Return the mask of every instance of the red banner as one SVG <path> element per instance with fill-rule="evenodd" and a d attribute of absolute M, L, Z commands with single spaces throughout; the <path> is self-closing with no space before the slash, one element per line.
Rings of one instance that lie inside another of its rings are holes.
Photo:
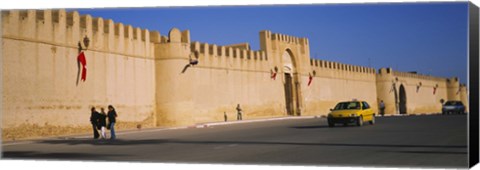
<path fill-rule="evenodd" d="M 278 73 L 274 72 L 271 72 L 271 79 L 275 80 L 276 78 L 276 74 Z"/>
<path fill-rule="evenodd" d="M 308 85 L 309 87 L 312 82 L 313 78 L 310 74 L 309 77 Z"/>
<path fill-rule="evenodd" d="M 82 65 L 82 73 L 81 80 L 84 81 L 86 80 L 86 76 L 87 72 L 86 67 L 87 62 L 86 64 L 86 58 L 84 54 L 84 52 L 82 52 L 78 55 L 77 60 L 77 61 L 81 63 Z"/>

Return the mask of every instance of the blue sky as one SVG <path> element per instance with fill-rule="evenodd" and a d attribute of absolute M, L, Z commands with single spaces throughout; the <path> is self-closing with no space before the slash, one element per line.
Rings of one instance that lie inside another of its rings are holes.
<path fill-rule="evenodd" d="M 210 44 L 226 45 L 244 42 L 248 42 L 254 50 L 259 50 L 259 31 L 264 30 L 301 37 L 309 37 L 311 57 L 319 59 L 377 68 L 388 67 L 401 71 L 417 71 L 422 74 L 446 77 L 459 77 L 462 83 L 467 83 L 467 71 L 468 3 L 464 2 L 447 3 L 412 3 L 348 4 L 252 6 L 194 7 L 129 8 L 91 9 L 79 10 L 80 14 L 89 14 L 95 17 L 102 17 L 134 26 L 158 31 L 165 36 L 171 28 L 190 29 L 192 41 L 206 42 Z"/>

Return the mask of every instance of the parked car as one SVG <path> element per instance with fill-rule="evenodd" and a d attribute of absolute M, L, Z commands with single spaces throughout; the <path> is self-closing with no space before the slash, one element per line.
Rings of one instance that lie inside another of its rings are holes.
<path fill-rule="evenodd" d="M 461 101 L 446 101 L 442 108 L 442 114 L 465 114 L 465 107 Z"/>
<path fill-rule="evenodd" d="M 336 123 L 341 123 L 345 126 L 349 124 L 350 123 L 354 123 L 358 126 L 362 126 L 364 122 L 368 122 L 373 125 L 375 122 L 375 114 L 368 103 L 364 101 L 358 101 L 355 100 L 351 101 L 340 102 L 332 109 L 330 109 L 331 111 L 328 115 L 327 119 L 329 128 L 330 127 L 334 127 Z"/>

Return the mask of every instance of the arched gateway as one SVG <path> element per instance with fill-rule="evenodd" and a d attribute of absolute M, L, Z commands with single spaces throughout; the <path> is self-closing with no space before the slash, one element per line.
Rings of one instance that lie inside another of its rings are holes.
<path fill-rule="evenodd" d="M 406 93 L 405 89 L 403 85 L 401 85 L 399 89 L 399 110 L 400 114 L 406 114 L 407 112 L 406 99 L 407 101 Z"/>
<path fill-rule="evenodd" d="M 299 106 L 300 104 L 298 100 L 299 99 L 298 94 L 300 86 L 299 87 L 298 78 L 295 62 L 292 54 L 290 50 L 287 49 L 284 53 L 282 58 L 283 60 L 284 83 L 285 98 L 285 102 L 287 115 L 300 115 L 300 110 Z"/>

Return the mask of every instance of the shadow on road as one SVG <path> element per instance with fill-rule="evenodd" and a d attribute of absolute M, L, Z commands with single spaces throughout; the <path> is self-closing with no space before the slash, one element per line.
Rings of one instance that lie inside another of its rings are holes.
<path fill-rule="evenodd" d="M 303 129 L 308 129 L 323 128 L 329 128 L 328 126 L 324 125 L 316 125 L 312 126 L 294 126 L 290 128 Z"/>
<path fill-rule="evenodd" d="M 302 129 L 308 129 L 325 128 L 336 128 L 334 129 L 342 128 L 358 128 L 357 126 L 351 123 L 350 123 L 346 125 L 337 125 L 334 127 L 329 127 L 326 125 L 321 125 L 305 126 L 293 126 L 289 128 Z"/>
<path fill-rule="evenodd" d="M 466 156 L 467 152 L 466 151 L 464 152 L 450 151 L 452 152 L 448 151 L 449 152 L 445 151 L 395 151 L 393 152 L 402 153 L 406 153 L 411 154 L 409 153 L 420 154 L 461 154 L 459 155 L 465 154 Z"/>
<path fill-rule="evenodd" d="M 2 157 L 5 158 L 13 158 L 13 159 L 17 158 L 21 158 L 23 159 L 28 158 L 32 158 L 39 159 L 37 158 L 44 159 L 60 159 L 64 160 L 65 159 L 69 160 L 73 159 L 77 159 L 81 158 L 82 159 L 95 160 L 99 160 L 99 158 L 106 157 L 119 157 L 124 156 L 126 155 L 116 154 L 105 154 L 91 153 L 93 154 L 85 153 L 44 153 L 40 152 L 24 151 L 6 151 L 5 153 L 4 151 Z"/>
<path fill-rule="evenodd" d="M 47 140 L 39 141 L 36 143 L 51 144 L 56 144 L 79 145 L 85 144 L 96 145 L 115 145 L 119 146 L 126 145 L 124 146 L 133 145 L 150 145 L 173 144 L 180 144 L 221 145 L 229 145 L 233 144 L 244 145 L 285 145 L 308 146 L 328 146 L 351 147 L 381 147 L 404 148 L 465 148 L 466 150 L 467 146 L 465 145 L 413 145 L 391 144 L 365 144 L 343 143 L 325 143 L 291 142 L 286 142 L 264 141 L 216 141 L 202 140 L 203 141 L 190 140 L 161 139 L 130 140 L 119 139 L 115 140 L 107 140 L 79 139 L 70 139 L 68 140 Z"/>

